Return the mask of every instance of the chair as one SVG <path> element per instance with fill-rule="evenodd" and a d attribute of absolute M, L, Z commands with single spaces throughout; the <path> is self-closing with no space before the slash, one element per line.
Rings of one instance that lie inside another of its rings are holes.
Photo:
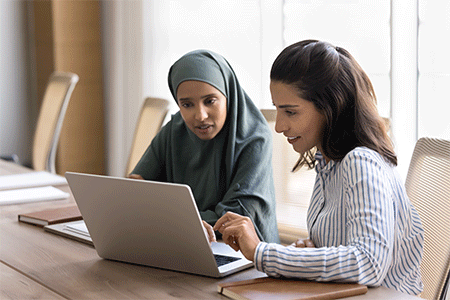
<path fill-rule="evenodd" d="M 55 162 L 56 154 L 59 138 L 65 115 L 73 90 L 79 79 L 78 75 L 72 73 L 62 72 L 54 72 L 50 77 L 43 99 L 40 110 L 35 131 L 32 149 L 32 168 L 39 171 L 44 170 L 52 173 L 56 173 Z"/>
<path fill-rule="evenodd" d="M 421 297 L 427 299 L 445 299 L 445 291 L 450 265 L 450 141 L 433 138 L 421 138 L 417 142 L 413 153 L 406 180 L 406 190 L 409 198 L 418 212 L 421 219 L 424 230 L 424 242 L 423 259 L 421 265 L 421 270 L 424 287 Z"/>
<path fill-rule="evenodd" d="M 135 130 L 129 157 L 126 169 L 126 175 L 130 174 L 144 153 L 151 141 L 161 128 L 169 109 L 170 102 L 165 99 L 148 97 L 150 98 L 146 98 L 141 109 L 137 124 Z"/>

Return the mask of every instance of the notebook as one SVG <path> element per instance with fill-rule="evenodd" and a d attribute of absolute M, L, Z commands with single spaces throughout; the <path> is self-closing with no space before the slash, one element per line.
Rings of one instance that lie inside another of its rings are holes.
<path fill-rule="evenodd" d="M 18 221 L 33 224 L 41 227 L 52 224 L 67 222 L 78 220 L 82 219 L 81 213 L 76 205 L 73 206 L 50 209 L 40 211 L 36 211 L 28 213 L 22 213 L 18 215 Z"/>
<path fill-rule="evenodd" d="M 298 300 L 302 299 L 309 300 L 320 300 L 337 299 L 364 294 L 368 291 L 368 286 L 352 283 L 320 282 L 302 280 L 267 277 L 259 278 L 241 281 L 220 283 L 218 285 L 218 292 L 232 299 L 241 300 Z"/>
<path fill-rule="evenodd" d="M 68 172 L 65 174 L 75 200 L 80 210 L 98 255 L 102 258 L 213 277 L 222 277 L 253 266 L 253 263 L 227 245 L 219 242 L 209 243 L 191 190 L 188 185 L 141 180 L 79 173 Z"/>

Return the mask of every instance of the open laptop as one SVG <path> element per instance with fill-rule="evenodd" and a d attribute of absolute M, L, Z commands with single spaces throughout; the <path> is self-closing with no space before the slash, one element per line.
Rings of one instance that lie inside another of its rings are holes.
<path fill-rule="evenodd" d="M 191 190 L 188 185 L 122 178 L 79 173 L 67 172 L 65 175 L 76 202 L 82 215 L 98 255 L 102 258 L 214 277 L 222 277 L 252 266 L 253 263 L 224 243 L 216 242 L 210 244 L 203 228 L 202 222 Z"/>

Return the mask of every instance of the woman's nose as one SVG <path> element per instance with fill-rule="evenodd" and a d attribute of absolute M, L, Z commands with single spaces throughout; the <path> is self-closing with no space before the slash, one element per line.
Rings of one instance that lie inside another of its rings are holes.
<path fill-rule="evenodd" d="M 278 117 L 278 113 L 277 116 L 275 124 L 275 131 L 278 133 L 282 133 L 286 131 L 287 130 L 287 126 L 286 126 L 285 122 L 282 121 L 281 118 Z"/>
<path fill-rule="evenodd" d="M 208 114 L 206 108 L 202 106 L 199 106 L 197 109 L 195 116 L 195 118 L 199 121 L 204 121 L 208 116 Z"/>

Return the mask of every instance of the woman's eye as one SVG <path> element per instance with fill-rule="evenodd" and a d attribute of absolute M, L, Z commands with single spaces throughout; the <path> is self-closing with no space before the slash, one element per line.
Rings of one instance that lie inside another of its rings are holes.
<path fill-rule="evenodd" d="M 285 112 L 288 116 L 292 116 L 296 114 L 296 113 L 292 111 L 286 110 Z"/>
<path fill-rule="evenodd" d="M 212 104 L 216 102 L 216 98 L 210 98 L 206 100 L 205 103 L 208 104 Z"/>
<path fill-rule="evenodd" d="M 182 103 L 181 106 L 185 108 L 188 108 L 192 105 L 189 103 Z"/>

